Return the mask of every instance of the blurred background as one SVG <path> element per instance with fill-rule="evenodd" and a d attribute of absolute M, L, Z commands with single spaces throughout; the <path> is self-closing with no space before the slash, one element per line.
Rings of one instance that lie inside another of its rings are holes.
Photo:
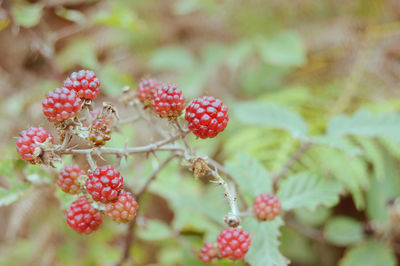
<path fill-rule="evenodd" d="M 361 107 L 377 113 L 400 110 L 400 2 L 396 0 L 269 0 L 166 0 L 160 1 L 118 0 L 0 0 L 0 161 L 0 196 L 0 265 L 112 265 L 120 259 L 126 226 L 106 221 L 101 230 L 89 236 L 76 235 L 65 223 L 63 210 L 73 199 L 63 195 L 51 182 L 58 171 L 25 164 L 17 155 L 14 144 L 19 132 L 29 126 L 42 126 L 55 133 L 42 114 L 41 102 L 46 92 L 60 86 L 62 82 L 71 72 L 81 69 L 92 69 L 101 81 L 102 92 L 97 105 L 104 101 L 115 102 L 123 119 L 132 116 L 117 100 L 126 86 L 134 90 L 142 78 L 151 77 L 176 85 L 182 89 L 188 101 L 197 96 L 212 95 L 220 98 L 233 110 L 238 102 L 265 102 L 277 104 L 301 115 L 307 123 L 309 135 L 323 134 L 330 118 L 335 115 L 354 112 Z M 127 265 L 202 265 L 194 253 L 205 239 L 214 239 L 223 226 L 220 216 L 228 210 L 219 190 L 193 180 L 189 172 L 181 171 L 175 161 L 160 176 L 143 200 L 130 260 Z M 354 193 L 343 197 L 335 209 L 321 208 L 311 215 L 303 212 L 296 218 L 308 227 L 299 230 L 298 225 L 283 227 L 280 251 L 296 265 L 337 265 L 346 252 L 347 244 L 330 242 L 315 236 L 331 216 L 338 214 L 356 219 L 364 228 L 370 219 L 386 217 L 384 201 L 400 192 L 396 163 L 399 157 L 398 146 L 385 142 L 385 149 L 391 152 L 394 179 L 373 195 L 367 194 L 358 199 Z M 270 172 L 277 172 L 298 147 L 299 143 L 291 134 L 281 130 L 262 130 L 256 125 L 246 126 L 246 116 L 233 115 L 228 129 L 218 138 L 208 141 L 189 140 L 201 151 L 222 163 L 239 150 L 253 154 Z M 116 147 L 145 144 L 159 136 L 143 123 L 135 127 L 125 126 L 116 131 L 107 146 Z M 122 163 L 121 171 L 133 188 L 137 187 L 150 172 L 155 159 L 139 155 Z M 89 168 L 80 158 L 67 157 L 64 163 L 81 160 L 83 167 Z M 300 162 L 295 168 L 307 167 L 307 162 Z M 305 216 L 318 217 L 312 221 Z M 374 172 L 367 164 L 366 171 Z"/>

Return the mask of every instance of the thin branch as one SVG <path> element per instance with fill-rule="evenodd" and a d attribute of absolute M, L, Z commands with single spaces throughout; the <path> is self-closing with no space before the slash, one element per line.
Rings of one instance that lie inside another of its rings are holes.
<path fill-rule="evenodd" d="M 176 118 L 175 122 L 175 126 L 176 125 L 181 136 L 181 138 L 184 144 L 186 149 L 189 154 L 192 154 L 192 150 L 188 143 L 186 139 L 186 136 L 189 132 L 189 130 L 184 130 L 181 125 L 178 118 L 177 120 Z"/>
<path fill-rule="evenodd" d="M 97 167 L 97 166 L 92 157 L 90 152 L 86 153 L 86 158 L 90 166 L 91 170 L 95 170 Z"/>
<path fill-rule="evenodd" d="M 144 185 L 143 185 L 141 189 L 140 188 L 136 194 L 136 195 L 137 200 L 146 192 L 150 184 L 154 181 L 158 174 L 173 158 L 177 157 L 177 153 L 173 153 L 168 157 L 161 163 L 160 163 L 156 169 L 154 169 L 150 176 L 146 181 Z"/>
<path fill-rule="evenodd" d="M 146 181 L 142 188 L 136 193 L 135 197 L 138 202 L 143 194 L 146 192 L 150 184 L 154 181 L 158 174 L 171 160 L 177 156 L 176 152 L 172 154 L 161 163 L 160 163 L 156 169 L 154 169 L 150 176 Z M 120 260 L 115 266 L 119 266 L 129 259 L 130 255 L 130 250 L 133 243 L 133 239 L 136 217 L 135 218 L 135 219 L 131 221 L 128 225 L 127 233 L 126 234 L 125 243 L 121 259 Z"/>
<path fill-rule="evenodd" d="M 292 155 L 277 174 L 273 176 L 273 182 L 275 183 L 280 179 L 285 176 L 290 169 L 293 165 L 294 163 L 300 159 L 302 155 L 304 155 L 312 145 L 312 143 L 310 142 L 302 142 L 299 148 L 296 153 Z"/>
<path fill-rule="evenodd" d="M 239 212 L 237 205 L 236 198 L 236 193 L 234 187 L 235 186 L 229 186 L 229 185 L 219 174 L 217 170 L 217 169 L 210 171 L 212 176 L 216 179 L 216 183 L 219 185 L 222 185 L 225 191 L 225 196 L 229 204 L 232 214 L 232 215 L 237 216 Z"/>

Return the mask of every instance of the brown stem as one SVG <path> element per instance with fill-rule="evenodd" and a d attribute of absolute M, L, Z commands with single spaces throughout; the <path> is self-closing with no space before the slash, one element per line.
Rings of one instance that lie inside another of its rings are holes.
<path fill-rule="evenodd" d="M 116 265 L 116 266 L 120 266 L 126 261 L 130 258 L 130 249 L 133 243 L 133 237 L 134 235 L 136 216 L 135 219 L 130 222 L 129 222 L 125 239 L 125 242 L 123 251 L 122 256 L 120 260 Z M 145 183 L 141 189 L 136 193 L 135 197 L 137 201 L 138 202 L 139 202 L 141 197 L 147 190 L 149 186 L 156 178 L 159 173 L 171 160 L 177 156 L 176 152 L 172 154 L 161 163 L 160 163 L 156 169 L 154 169 L 150 176 Z"/>

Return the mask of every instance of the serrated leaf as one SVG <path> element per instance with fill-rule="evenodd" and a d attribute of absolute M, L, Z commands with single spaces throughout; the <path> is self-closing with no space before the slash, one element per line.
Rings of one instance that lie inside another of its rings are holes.
<path fill-rule="evenodd" d="M 376 265 L 395 266 L 396 264 L 396 258 L 391 249 L 387 244 L 382 243 L 375 241 L 369 241 L 358 246 L 349 249 L 339 263 L 340 266 L 378 266 Z"/>
<path fill-rule="evenodd" d="M 18 25 L 29 28 L 34 26 L 38 24 L 40 20 L 42 15 L 43 5 L 41 4 L 35 4 L 19 3 L 12 6 L 12 14 L 15 21 Z"/>
<path fill-rule="evenodd" d="M 360 222 L 348 217 L 342 216 L 344 217 L 339 216 L 329 220 L 325 226 L 324 231 L 324 236 L 326 240 L 330 242 L 339 246 L 345 246 L 359 242 L 363 239 L 363 228 Z"/>
<path fill-rule="evenodd" d="M 226 163 L 226 168 L 238 185 L 239 189 L 249 198 L 252 199 L 256 196 L 262 193 L 267 193 L 272 191 L 272 181 L 270 176 L 264 167 L 254 158 L 248 154 L 242 152 L 238 152 L 235 157 L 236 157 L 236 161 L 234 162 L 231 161 Z"/>
<path fill-rule="evenodd" d="M 327 127 L 327 134 L 333 136 L 358 135 L 362 136 L 375 137 L 387 137 L 400 142 L 400 115 L 396 113 L 392 113 L 374 114 L 369 111 L 363 109 L 358 111 L 354 115 L 350 116 L 343 115 L 332 118 Z"/>
<path fill-rule="evenodd" d="M 235 117 L 245 124 L 263 127 L 282 129 L 291 132 L 294 137 L 304 136 L 307 135 L 307 126 L 305 122 L 302 117 L 297 114 L 292 112 L 283 106 L 268 103 L 258 102 L 251 102 L 245 103 L 236 104 L 232 110 Z"/>
<path fill-rule="evenodd" d="M 342 186 L 338 183 L 330 180 L 326 180 L 319 177 L 314 174 L 304 172 L 288 177 L 280 183 L 277 195 L 280 200 L 284 210 L 290 210 L 295 208 L 304 207 L 312 210 L 320 205 L 329 206 L 327 207 L 334 206 L 339 200 L 339 195 L 342 190 Z"/>
<path fill-rule="evenodd" d="M 306 54 L 304 46 L 302 41 L 300 37 L 296 32 L 290 31 L 285 31 L 279 33 L 271 38 L 266 38 L 262 37 L 257 40 L 258 50 L 264 62 L 280 66 L 299 66 L 303 65 L 306 61 Z"/>
<path fill-rule="evenodd" d="M 283 222 L 281 218 L 277 218 L 272 221 L 264 222 L 261 223 L 255 219 L 251 217 L 246 217 L 243 223 L 243 228 L 250 233 L 251 239 L 252 244 L 251 244 L 248 252 L 245 257 L 246 262 L 253 266 L 281 266 L 288 265 L 289 261 L 280 253 L 279 248 L 280 243 L 278 239 L 280 235 L 279 227 L 283 225 Z"/>

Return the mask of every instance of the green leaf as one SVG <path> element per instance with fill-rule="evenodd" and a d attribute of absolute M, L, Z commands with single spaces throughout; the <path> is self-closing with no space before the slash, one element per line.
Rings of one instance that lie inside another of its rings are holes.
<path fill-rule="evenodd" d="M 76 23 L 81 24 L 86 22 L 86 18 L 84 14 L 76 10 L 71 9 L 67 9 L 63 7 L 60 6 L 55 9 L 55 13 L 60 17 L 65 19 Z"/>
<path fill-rule="evenodd" d="M 352 142 L 345 138 L 322 135 L 323 136 L 317 136 L 309 139 L 307 140 L 313 143 L 313 144 L 322 145 L 344 152 L 351 156 L 354 156 L 361 155 L 363 152 L 360 148 L 353 144 Z"/>
<path fill-rule="evenodd" d="M 91 40 L 83 38 L 78 38 L 70 43 L 62 50 L 57 54 L 56 60 L 59 65 L 63 70 L 67 70 L 72 68 L 78 65 L 82 66 L 84 68 L 92 69 L 96 69 L 99 63 L 98 62 L 96 52 L 96 48 L 94 44 Z"/>
<path fill-rule="evenodd" d="M 320 226 L 321 225 L 325 223 L 325 222 L 331 214 L 332 210 L 332 209 L 329 208 L 321 205 L 320 206 L 316 208 L 317 209 L 311 211 L 306 208 L 299 208 L 294 210 L 295 217 L 300 223 L 314 227 Z"/>
<path fill-rule="evenodd" d="M 159 49 L 154 52 L 151 57 L 149 63 L 150 67 L 156 70 L 161 71 L 169 71 L 173 70 L 182 71 L 187 71 L 192 70 L 195 66 L 195 60 L 193 56 L 190 51 L 180 46 L 168 46 Z"/>
<path fill-rule="evenodd" d="M 164 223 L 156 220 L 148 220 L 150 221 L 146 221 L 146 223 L 144 226 L 144 228 L 140 228 L 138 232 L 139 237 L 144 240 L 150 241 L 161 240 L 171 237 L 171 231 L 169 227 Z"/>
<path fill-rule="evenodd" d="M 250 199 L 252 199 L 256 196 L 262 193 L 267 193 L 272 191 L 272 181 L 270 176 L 264 167 L 255 159 L 249 155 L 242 152 L 238 152 L 235 157 L 237 158 L 235 162 L 226 162 L 226 168 L 238 185 L 239 189 Z"/>
<path fill-rule="evenodd" d="M 18 25 L 29 28 L 34 26 L 38 24 L 41 18 L 42 14 L 43 5 L 41 4 L 32 4 L 22 3 L 22 2 L 11 6 L 13 7 L 12 8 L 12 14 L 15 21 Z"/>
<path fill-rule="evenodd" d="M 305 122 L 302 117 L 297 114 L 292 112 L 285 107 L 273 104 L 266 103 L 260 102 L 249 102 L 247 103 L 243 103 L 237 104 L 232 108 L 234 116 L 238 119 L 243 123 L 248 125 L 252 125 L 262 127 L 274 128 L 286 130 L 292 133 L 293 137 L 298 137 L 307 135 L 307 126 Z"/>
<path fill-rule="evenodd" d="M 292 31 L 285 31 L 280 33 L 279 33 L 271 38 L 261 38 L 257 39 L 258 50 L 264 62 L 280 66 L 302 66 L 306 61 L 306 54 L 304 46 L 302 41 L 299 35 Z"/>
<path fill-rule="evenodd" d="M 396 113 L 392 113 L 374 114 L 369 111 L 363 109 L 358 111 L 351 116 L 342 115 L 338 116 L 332 118 L 327 127 L 327 134 L 331 136 L 337 136 L 356 135 L 372 137 L 387 137 L 400 142 L 400 115 Z"/>
<path fill-rule="evenodd" d="M 97 13 L 93 20 L 96 24 L 115 27 L 134 32 L 138 31 L 138 24 L 137 19 L 135 15 L 131 9 L 123 5 L 114 4 L 110 11 L 101 11 Z"/>
<path fill-rule="evenodd" d="M 353 244 L 358 242 L 363 239 L 363 228 L 361 223 L 351 218 L 349 218 L 344 216 L 340 217 L 340 216 L 329 220 L 325 226 L 324 231 L 324 237 L 330 242 L 339 246 L 345 246 Z"/>
<path fill-rule="evenodd" d="M 246 217 L 243 223 L 243 228 L 250 233 L 251 237 L 251 244 L 248 252 L 245 257 L 246 262 L 253 266 L 281 266 L 288 265 L 289 261 L 280 253 L 279 248 L 280 243 L 278 239 L 280 235 L 279 227 L 283 225 L 283 222 L 281 218 L 277 218 L 272 221 L 264 222 L 261 223 L 255 219 L 251 217 Z"/>
<path fill-rule="evenodd" d="M 339 263 L 339 266 L 375 266 L 379 265 L 390 266 L 396 266 L 396 258 L 391 249 L 387 244 L 382 243 L 375 241 L 369 241 L 358 246 L 349 249 Z"/>
<path fill-rule="evenodd" d="M 125 86 L 134 87 L 135 83 L 131 75 L 122 71 L 112 64 L 107 64 L 102 67 L 102 69 L 99 73 L 99 77 L 102 82 L 102 87 L 107 95 L 116 97 L 121 95 L 122 91 Z"/>
<path fill-rule="evenodd" d="M 14 175 L 14 163 L 11 159 L 7 159 L 0 162 L 0 175 L 5 177 L 10 184 L 10 188 L 6 189 L 0 186 L 0 206 L 4 206 L 9 205 L 18 200 L 26 191 L 29 187 L 27 183 L 20 182 Z"/>
<path fill-rule="evenodd" d="M 280 200 L 284 210 L 290 210 L 295 208 L 304 207 L 311 210 L 315 209 L 318 205 L 333 206 L 339 201 L 339 195 L 342 190 L 342 186 L 338 183 L 333 181 L 320 178 L 314 174 L 303 172 L 289 177 L 281 182 L 279 188 L 277 195 Z"/>

